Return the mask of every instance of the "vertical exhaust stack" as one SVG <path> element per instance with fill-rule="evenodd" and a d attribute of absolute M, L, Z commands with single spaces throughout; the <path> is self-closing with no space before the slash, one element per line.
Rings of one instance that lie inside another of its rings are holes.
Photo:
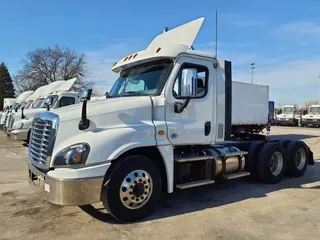
<path fill-rule="evenodd" d="M 225 135 L 225 140 L 231 140 L 232 120 L 232 66 L 231 61 L 224 61 L 225 77 L 225 132 L 224 137 Z"/>

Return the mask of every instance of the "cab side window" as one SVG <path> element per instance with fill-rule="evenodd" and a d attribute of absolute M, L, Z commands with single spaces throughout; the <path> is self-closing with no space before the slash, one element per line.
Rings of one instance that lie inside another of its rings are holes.
<path fill-rule="evenodd" d="M 188 68 L 196 68 L 197 70 L 196 90 L 196 97 L 194 98 L 201 98 L 205 96 L 208 90 L 208 68 L 204 66 L 191 64 L 185 64 L 187 63 L 183 64 L 178 74 L 173 86 L 173 96 L 176 98 L 181 98 L 181 82 L 182 70 Z"/>
<path fill-rule="evenodd" d="M 66 96 L 62 97 L 59 101 L 59 107 L 62 107 L 74 104 L 75 102 L 75 98 L 73 97 L 64 97 Z"/>

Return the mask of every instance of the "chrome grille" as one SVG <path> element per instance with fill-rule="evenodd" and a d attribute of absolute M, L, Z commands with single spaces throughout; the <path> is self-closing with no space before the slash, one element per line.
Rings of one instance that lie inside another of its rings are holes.
<path fill-rule="evenodd" d="M 5 125 L 7 121 L 8 117 L 8 115 L 11 113 L 6 113 L 5 118 L 3 124 Z"/>
<path fill-rule="evenodd" d="M 8 121 L 7 128 L 8 130 L 12 130 L 13 125 L 15 117 L 12 115 L 11 115 L 9 120 Z"/>
<path fill-rule="evenodd" d="M 43 114 L 36 116 L 32 124 L 30 135 L 29 144 L 29 158 L 33 164 L 41 168 L 49 168 L 53 147 L 55 140 L 56 130 L 57 126 L 58 116 L 55 114 L 47 112 Z"/>

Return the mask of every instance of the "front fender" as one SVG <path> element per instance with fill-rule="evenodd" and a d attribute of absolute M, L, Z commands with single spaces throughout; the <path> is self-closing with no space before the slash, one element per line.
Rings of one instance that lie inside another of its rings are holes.
<path fill-rule="evenodd" d="M 95 129 L 91 131 L 81 131 L 73 136 L 62 134 L 64 133 L 68 133 L 67 129 L 69 124 L 64 124 L 59 129 L 58 136 L 55 143 L 52 160 L 56 154 L 67 147 L 78 143 L 85 142 L 90 145 L 90 152 L 86 164 L 96 164 L 116 159 L 122 154 L 131 149 L 139 147 L 152 146 L 156 146 L 155 133 L 154 125 L 150 122 L 145 122 L 137 125 L 118 128 L 100 129 Z M 53 166 L 53 162 L 51 162 L 51 166 Z"/>
<path fill-rule="evenodd" d="M 29 131 L 30 128 L 32 124 L 33 119 L 25 119 L 15 122 L 14 123 L 14 124 L 12 128 L 13 132 L 14 130 L 27 129 Z M 23 126 L 18 128 L 17 126 L 21 124 L 22 122 L 23 124 Z"/>

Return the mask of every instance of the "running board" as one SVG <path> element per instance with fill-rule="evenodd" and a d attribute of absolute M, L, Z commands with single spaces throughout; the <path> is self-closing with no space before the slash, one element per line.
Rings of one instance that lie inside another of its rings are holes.
<path fill-rule="evenodd" d="M 250 174 L 250 172 L 238 172 L 240 173 L 236 173 L 227 175 L 223 175 L 223 178 L 228 180 L 242 177 L 247 176 L 251 175 Z"/>
<path fill-rule="evenodd" d="M 185 189 L 201 186 L 212 184 L 216 181 L 213 180 L 211 179 L 206 179 L 204 180 L 194 181 L 186 183 L 184 183 L 176 185 L 176 188 L 181 189 Z"/>
<path fill-rule="evenodd" d="M 200 161 L 213 160 L 213 156 L 210 156 L 205 155 L 201 156 L 197 156 L 183 157 L 176 158 L 175 161 L 179 163 L 184 163 L 189 162 Z"/>

